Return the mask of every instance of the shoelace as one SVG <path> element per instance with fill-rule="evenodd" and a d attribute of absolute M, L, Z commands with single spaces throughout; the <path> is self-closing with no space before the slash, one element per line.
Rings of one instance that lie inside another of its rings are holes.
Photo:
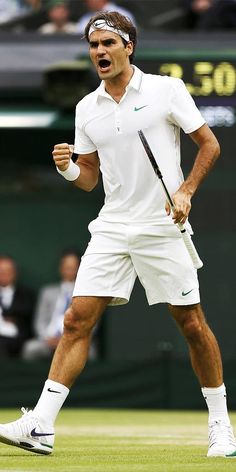
<path fill-rule="evenodd" d="M 236 449 L 236 444 L 233 432 L 231 425 L 228 425 L 222 421 L 219 420 L 209 425 L 209 443 L 210 447 L 214 444 L 219 443 L 227 445 L 229 444 L 234 446 Z"/>
<path fill-rule="evenodd" d="M 23 414 L 23 416 L 28 415 L 30 415 L 34 412 L 32 410 L 28 410 L 28 408 L 26 408 L 22 407 L 21 410 L 21 411 Z"/>
<path fill-rule="evenodd" d="M 23 407 L 22 406 L 21 410 L 23 414 L 22 417 L 15 421 L 10 423 L 7 425 L 8 429 L 12 431 L 14 435 L 21 436 L 29 436 L 31 431 L 38 423 L 38 422 L 37 418 L 33 416 L 33 412 L 32 410 L 28 410 Z"/>

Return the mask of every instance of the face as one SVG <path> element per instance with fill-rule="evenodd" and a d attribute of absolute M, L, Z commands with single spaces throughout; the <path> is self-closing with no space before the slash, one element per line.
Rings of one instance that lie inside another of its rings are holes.
<path fill-rule="evenodd" d="M 192 9 L 197 12 L 200 13 L 202 13 L 208 10 L 212 5 L 212 0 L 194 0 L 192 3 Z"/>
<path fill-rule="evenodd" d="M 67 22 L 69 18 L 69 11 L 67 7 L 63 5 L 60 5 L 56 6 L 49 11 L 49 17 L 51 21 L 57 24 L 63 24 Z"/>
<path fill-rule="evenodd" d="M 90 11 L 94 11 L 95 12 L 99 11 L 103 9 L 107 3 L 107 0 L 86 0 L 86 6 Z"/>
<path fill-rule="evenodd" d="M 15 283 L 17 274 L 16 268 L 14 262 L 10 259 L 5 258 L 7 259 L 0 259 L 0 286 L 5 287 L 6 287 Z"/>
<path fill-rule="evenodd" d="M 79 266 L 79 259 L 74 255 L 70 255 L 63 257 L 60 264 L 59 269 L 60 274 L 63 281 L 72 282 L 75 280 L 76 276 Z"/>
<path fill-rule="evenodd" d="M 129 70 L 130 66 L 129 56 L 133 53 L 133 45 L 130 41 L 125 48 L 122 38 L 118 34 L 104 30 L 99 31 L 94 31 L 89 38 L 89 47 L 90 57 L 94 65 L 101 80 L 111 80 L 125 73 Z"/>

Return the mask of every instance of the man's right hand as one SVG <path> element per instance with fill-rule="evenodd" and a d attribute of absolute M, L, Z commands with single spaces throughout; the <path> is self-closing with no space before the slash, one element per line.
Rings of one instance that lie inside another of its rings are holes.
<path fill-rule="evenodd" d="M 68 167 L 73 153 L 74 147 L 73 145 L 69 145 L 68 143 L 64 143 L 60 144 L 56 144 L 52 153 L 54 162 L 60 171 L 66 171 Z"/>

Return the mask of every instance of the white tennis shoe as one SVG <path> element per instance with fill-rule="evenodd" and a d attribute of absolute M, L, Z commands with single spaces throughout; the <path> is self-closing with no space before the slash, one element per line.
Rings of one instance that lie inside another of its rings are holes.
<path fill-rule="evenodd" d="M 28 411 L 24 408 L 21 409 L 23 415 L 19 420 L 5 424 L 0 424 L 0 442 L 22 448 L 29 451 L 41 454 L 51 454 L 53 450 L 54 438 L 54 429 L 44 424 L 40 419 L 35 416 L 33 411 Z"/>
<path fill-rule="evenodd" d="M 236 443 L 233 431 L 231 425 L 227 423 L 223 420 L 217 420 L 209 424 L 209 448 L 208 452 L 207 457 L 217 457 L 221 456 L 226 457 L 236 457 Z"/>

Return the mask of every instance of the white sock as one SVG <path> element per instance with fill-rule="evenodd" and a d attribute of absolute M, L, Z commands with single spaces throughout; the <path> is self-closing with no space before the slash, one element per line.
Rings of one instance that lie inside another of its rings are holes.
<path fill-rule="evenodd" d="M 48 425 L 53 425 L 58 414 L 61 408 L 69 393 L 69 389 L 65 386 L 57 382 L 48 379 L 45 383 L 43 390 L 37 404 L 33 411 L 41 419 Z"/>
<path fill-rule="evenodd" d="M 213 422 L 217 420 L 223 420 L 228 423 L 230 422 L 227 409 L 226 392 L 225 386 L 223 383 L 220 387 L 212 388 L 205 388 L 207 387 L 202 388 L 202 392 L 207 404 L 209 412 L 209 423 Z"/>

